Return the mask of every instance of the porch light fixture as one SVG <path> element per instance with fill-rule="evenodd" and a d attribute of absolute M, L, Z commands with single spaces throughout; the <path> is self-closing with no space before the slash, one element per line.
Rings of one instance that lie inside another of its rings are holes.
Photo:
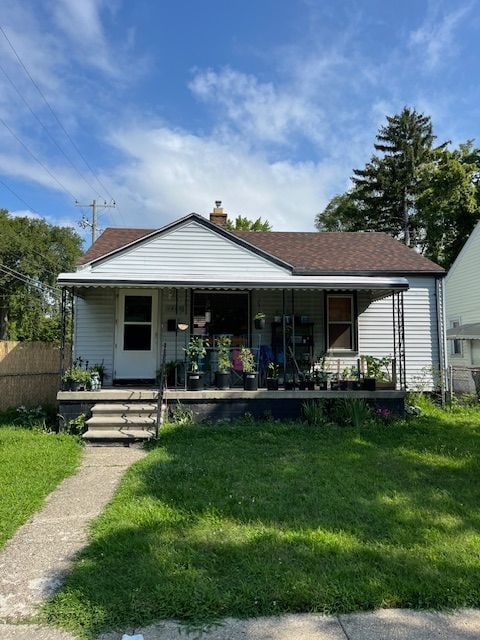
<path fill-rule="evenodd" d="M 182 331 L 182 332 L 187 330 L 190 324 L 181 322 L 177 324 L 177 326 L 178 330 Z"/>

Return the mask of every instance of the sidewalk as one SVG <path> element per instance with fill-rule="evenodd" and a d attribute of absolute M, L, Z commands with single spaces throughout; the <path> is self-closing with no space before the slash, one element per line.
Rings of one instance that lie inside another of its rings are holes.
<path fill-rule="evenodd" d="M 449 614 L 396 609 L 387 609 L 374 612 L 334 616 L 325 616 L 306 614 L 287 615 L 276 617 L 241 620 L 227 619 L 220 625 L 204 631 L 189 631 L 181 625 L 171 622 L 160 623 L 143 629 L 126 629 L 125 634 L 142 634 L 145 640 L 227 640 L 478 640 L 480 636 L 480 610 L 467 609 Z M 0 625 L 0 640 L 76 640 L 75 636 L 66 632 L 49 628 L 24 625 Z M 103 634 L 98 640 L 121 640 L 123 633 Z"/>
<path fill-rule="evenodd" d="M 0 553 L 0 639 L 7 628 L 2 623 L 11 622 L 34 615 L 37 607 L 59 587 L 76 554 L 87 543 L 88 525 L 103 509 L 112 496 L 123 474 L 132 463 L 144 457 L 145 451 L 136 447 L 87 447 L 80 466 L 76 474 L 63 481 L 48 497 L 44 507 L 20 528 Z M 12 633 L 8 638 L 43 638 L 33 633 L 29 636 L 16 636 Z M 47 638 L 55 639 L 53 632 Z M 59 640 L 69 636 L 58 636 Z"/>

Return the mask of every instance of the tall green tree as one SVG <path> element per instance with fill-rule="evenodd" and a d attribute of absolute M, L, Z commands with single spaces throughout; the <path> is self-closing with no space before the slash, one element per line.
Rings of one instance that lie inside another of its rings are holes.
<path fill-rule="evenodd" d="M 315 219 L 318 230 L 332 231 L 337 230 L 348 231 L 369 230 L 386 232 L 448 268 L 453 261 L 480 216 L 480 151 L 469 141 L 453 151 L 446 150 L 446 143 L 433 147 L 435 139 L 430 118 L 405 107 L 400 114 L 387 117 L 387 124 L 380 129 L 374 146 L 377 152 L 364 168 L 353 170 L 352 188 L 343 194 L 335 196 Z"/>
<path fill-rule="evenodd" d="M 0 209 L 0 339 L 41 340 L 53 340 L 58 338 L 60 333 L 59 292 L 56 288 L 56 278 L 60 272 L 72 270 L 78 257 L 82 253 L 80 236 L 71 229 L 49 224 L 44 220 L 10 216 L 6 209 Z"/>
<path fill-rule="evenodd" d="M 260 217 L 255 220 L 252 220 L 240 215 L 236 217 L 235 222 L 231 222 L 233 221 L 227 219 L 226 228 L 230 230 L 253 231 L 271 231 L 272 229 L 270 223 L 266 220 L 262 220 Z"/>

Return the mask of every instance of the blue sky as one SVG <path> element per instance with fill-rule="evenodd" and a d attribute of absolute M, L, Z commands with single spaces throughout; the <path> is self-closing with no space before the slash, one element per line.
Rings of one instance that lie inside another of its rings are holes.
<path fill-rule="evenodd" d="M 222 199 L 229 214 L 268 218 L 276 230 L 313 230 L 313 219 L 334 194 L 346 190 L 353 167 L 362 167 L 372 154 L 374 137 L 386 114 L 395 114 L 407 104 L 431 116 L 439 141 L 450 140 L 455 144 L 473 138 L 480 142 L 480 89 L 478 66 L 480 50 L 480 14 L 478 1 L 440 2 L 403 1 L 235 0 L 49 0 L 0 0 L 2 29 L 84 159 L 80 157 L 16 57 L 4 34 L 0 32 L 0 205 L 14 212 L 45 216 L 51 222 L 74 225 L 88 211 L 74 207 L 75 198 L 82 203 L 115 199 L 119 207 L 103 211 L 99 226 L 158 227 L 192 211 L 207 215 L 215 199 Z"/>

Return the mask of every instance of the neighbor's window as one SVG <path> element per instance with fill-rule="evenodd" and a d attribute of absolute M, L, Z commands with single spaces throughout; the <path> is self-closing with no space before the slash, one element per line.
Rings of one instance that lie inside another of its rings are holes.
<path fill-rule="evenodd" d="M 327 350 L 355 350 L 354 329 L 355 325 L 354 318 L 354 302 L 353 295 L 333 295 L 327 295 Z"/>
<path fill-rule="evenodd" d="M 462 341 L 458 339 L 450 340 L 450 352 L 452 356 L 462 356 Z M 451 320 L 450 323 L 450 328 L 458 328 L 460 325 L 460 320 Z"/>

